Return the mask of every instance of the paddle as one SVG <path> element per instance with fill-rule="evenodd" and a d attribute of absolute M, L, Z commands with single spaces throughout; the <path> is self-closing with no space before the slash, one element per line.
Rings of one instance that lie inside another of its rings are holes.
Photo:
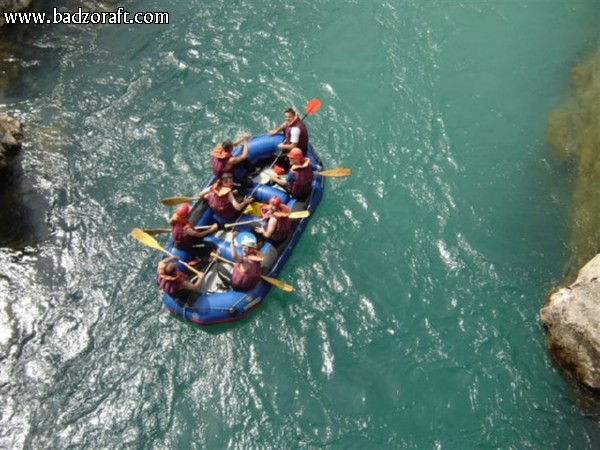
<path fill-rule="evenodd" d="M 147 229 L 141 230 L 148 234 L 152 236 L 153 235 L 162 234 L 171 232 L 171 228 L 150 228 L 152 229 Z M 193 228 L 197 231 L 209 229 L 212 226 L 201 226 Z"/>
<path fill-rule="evenodd" d="M 306 218 L 310 216 L 310 211 L 307 210 L 303 211 L 296 211 L 290 213 L 289 218 L 293 220 Z M 234 223 L 230 223 L 224 224 L 224 228 L 230 228 L 235 227 L 240 225 L 244 225 L 261 221 L 264 220 L 261 218 L 251 220 Z"/>
<path fill-rule="evenodd" d="M 301 119 L 303 122 L 307 115 L 316 113 L 317 112 L 321 105 L 321 101 L 320 100 L 316 98 L 312 98 L 307 104 L 305 108 L 305 115 Z"/>
<path fill-rule="evenodd" d="M 320 172 L 316 172 L 318 175 L 326 177 L 346 177 L 351 175 L 352 171 L 350 168 L 334 168 L 326 170 Z"/>
<path fill-rule="evenodd" d="M 177 196 L 175 197 L 171 197 L 162 199 L 161 202 L 164 206 L 165 205 L 169 206 L 201 199 L 201 197 L 191 197 L 181 196 Z M 235 196 L 238 192 L 237 190 L 233 190 L 232 192 Z M 236 184 L 235 182 L 234 185 Z"/>
<path fill-rule="evenodd" d="M 265 276 L 260 274 L 261 279 L 287 292 L 293 292 L 293 287 L 290 285 L 274 278 Z M 212 251 L 211 256 L 219 260 L 233 265 L 234 262 L 220 256 L 216 253 Z"/>
<path fill-rule="evenodd" d="M 201 198 L 199 197 L 193 197 L 177 196 L 179 197 L 175 197 L 165 198 L 161 200 L 161 204 L 169 206 L 187 202 L 198 200 Z"/>
<path fill-rule="evenodd" d="M 136 227 L 131 230 L 130 235 L 146 246 L 160 251 L 174 257 L 183 264 L 186 268 L 200 276 L 203 276 L 203 274 L 192 267 L 175 255 L 169 252 L 158 244 L 158 243 L 153 237 L 146 233 L 142 230 Z"/>

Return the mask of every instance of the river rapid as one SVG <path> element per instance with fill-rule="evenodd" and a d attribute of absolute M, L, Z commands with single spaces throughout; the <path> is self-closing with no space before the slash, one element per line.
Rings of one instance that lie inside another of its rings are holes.
<path fill-rule="evenodd" d="M 423 0 L 344 1 L 340 0 L 139 1 L 119 2 L 128 11 L 169 11 L 169 25 L 57 25 L 6 27 L 0 33 L 0 58 L 4 83 L 0 83 L 0 109 L 24 121 L 26 137 L 21 165 L 0 195 L 0 448 L 521 448 L 594 449 L 600 445 L 598 415 L 581 403 L 549 359 L 537 315 L 547 293 L 566 275 L 572 186 L 566 169 L 555 163 L 543 138 L 548 118 L 569 91 L 570 70 L 597 48 L 600 8 L 597 0 Z M 210 149 L 217 143 L 247 131 L 256 136 L 281 123 L 283 110 L 292 105 L 301 110 L 312 96 L 323 100 L 320 110 L 306 119 L 312 142 L 327 167 L 352 167 L 351 178 L 327 180 L 323 200 L 280 277 L 296 287 L 293 293 L 272 290 L 262 306 L 241 323 L 202 328 L 176 319 L 163 310 L 153 276 L 159 255 L 127 236 L 132 227 L 161 227 L 173 211 L 160 204 L 161 197 L 195 194 L 210 174 Z M 113 2 L 86 2 L 90 8 L 111 10 Z M 40 1 L 34 8 L 50 11 L 55 2 Z M 74 10 L 80 3 L 63 1 L 58 9 Z"/>

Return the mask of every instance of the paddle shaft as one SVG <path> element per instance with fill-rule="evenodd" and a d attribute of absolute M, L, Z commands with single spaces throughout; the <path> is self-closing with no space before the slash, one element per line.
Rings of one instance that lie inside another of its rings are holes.
<path fill-rule="evenodd" d="M 186 268 L 200 276 L 203 276 L 203 274 L 192 267 L 182 260 L 177 256 L 163 248 L 153 237 L 146 233 L 142 230 L 138 228 L 134 228 L 130 234 L 133 237 L 146 246 L 165 253 L 173 257 L 183 264 Z"/>
<path fill-rule="evenodd" d="M 291 292 L 294 287 L 274 278 L 265 276 L 261 274 L 260 276 L 264 281 L 269 283 L 287 292 Z M 213 252 L 211 256 L 219 260 L 227 263 L 232 265 L 236 263 L 227 259 Z"/>
<path fill-rule="evenodd" d="M 289 218 L 292 220 L 296 220 L 305 218 L 309 217 L 310 213 L 307 209 L 306 211 L 295 211 L 290 213 Z M 224 228 L 230 228 L 235 227 L 239 225 L 244 225 L 262 221 L 266 219 L 263 218 L 259 218 L 251 220 L 234 223 L 229 223 L 224 225 Z"/>
<path fill-rule="evenodd" d="M 166 249 L 161 249 L 170 256 L 172 256 L 174 257 L 187 268 L 191 271 L 195 273 L 199 276 L 203 276 L 203 273 L 198 271 L 181 259 L 172 253 L 167 251 Z"/>
<path fill-rule="evenodd" d="M 142 230 L 146 233 L 150 235 L 162 234 L 171 232 L 171 228 L 155 228 L 151 229 L 148 229 Z M 200 226 L 198 227 L 194 227 L 194 230 L 198 231 L 205 230 L 211 228 L 211 226 Z"/>

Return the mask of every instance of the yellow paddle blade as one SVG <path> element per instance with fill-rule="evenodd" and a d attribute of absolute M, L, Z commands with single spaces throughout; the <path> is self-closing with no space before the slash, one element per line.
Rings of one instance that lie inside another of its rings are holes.
<path fill-rule="evenodd" d="M 199 197 L 193 197 L 177 196 L 179 197 L 175 197 L 165 198 L 161 200 L 162 205 L 167 205 L 167 206 L 179 204 L 192 201 L 198 200 L 201 198 Z"/>
<path fill-rule="evenodd" d="M 260 208 L 262 204 L 261 202 L 254 202 L 250 204 L 246 206 L 246 207 L 243 211 L 244 214 L 251 215 L 259 217 L 261 216 Z"/>
<path fill-rule="evenodd" d="M 306 210 L 302 211 L 295 211 L 290 213 L 289 218 L 292 219 L 301 219 L 306 218 L 310 216 L 310 211 Z"/>
<path fill-rule="evenodd" d="M 292 292 L 294 288 L 290 285 L 279 280 L 278 279 L 261 275 L 261 279 L 286 292 Z"/>
<path fill-rule="evenodd" d="M 307 104 L 305 108 L 305 111 L 306 115 L 312 114 L 316 112 L 320 108 L 321 104 L 321 101 L 317 98 L 312 98 Z"/>
<path fill-rule="evenodd" d="M 175 256 L 178 261 L 191 271 L 195 273 L 200 276 L 203 276 L 203 273 L 195 269 L 188 264 L 159 245 L 157 241 L 153 237 L 146 233 L 142 230 L 136 227 L 131 230 L 130 235 L 146 246 L 157 250 L 165 253 L 171 256 Z"/>
<path fill-rule="evenodd" d="M 351 175 L 352 171 L 350 168 L 332 168 L 334 169 L 330 169 L 319 172 L 316 173 L 320 175 L 320 176 L 329 177 L 346 177 Z"/>
<path fill-rule="evenodd" d="M 131 236 L 146 246 L 160 251 L 166 252 L 153 237 L 146 233 L 142 230 L 136 227 L 130 232 L 130 236 Z"/>

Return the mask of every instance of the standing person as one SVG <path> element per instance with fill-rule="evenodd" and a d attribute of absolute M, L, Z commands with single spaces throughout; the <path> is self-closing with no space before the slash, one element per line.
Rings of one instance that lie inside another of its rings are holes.
<path fill-rule="evenodd" d="M 233 173 L 233 170 L 236 165 L 246 160 L 248 155 L 248 140 L 250 136 L 247 132 L 242 138 L 233 142 L 229 140 L 224 141 L 221 146 L 217 146 L 213 149 L 211 162 L 214 176 L 219 179 L 224 172 L 228 172 Z M 231 155 L 231 151 L 242 141 L 244 142 L 242 153 L 240 156 L 234 157 Z"/>
<path fill-rule="evenodd" d="M 298 148 L 293 148 L 288 154 L 291 166 L 290 170 L 285 178 L 278 175 L 269 175 L 270 179 L 277 184 L 283 187 L 289 191 L 291 195 L 297 198 L 301 198 L 310 192 L 312 188 L 313 176 L 313 167 L 309 158 L 304 158 L 302 150 Z"/>
<path fill-rule="evenodd" d="M 205 199 L 212 210 L 219 218 L 226 221 L 235 219 L 245 207 L 254 201 L 253 197 L 247 196 L 239 203 L 232 192 L 233 180 L 231 173 L 225 172 L 221 176 L 215 183 L 199 193 L 199 197 Z"/>
<path fill-rule="evenodd" d="M 195 282 L 189 281 L 189 278 L 183 273 L 177 270 L 175 263 L 172 261 L 177 258 L 174 256 L 170 256 L 158 262 L 158 283 L 161 289 L 167 294 L 173 298 L 183 300 L 187 298 L 191 292 L 201 292 L 203 276 L 198 276 Z"/>
<path fill-rule="evenodd" d="M 304 152 L 308 152 L 309 138 L 308 132 L 304 123 L 293 108 L 289 108 L 284 113 L 284 121 L 279 127 L 268 132 L 269 135 L 273 135 L 283 131 L 284 135 L 284 141 L 278 145 L 279 151 L 287 152 L 296 147 L 300 148 Z M 279 157 L 273 169 L 280 175 L 289 170 L 289 164 L 286 158 Z"/>
<path fill-rule="evenodd" d="M 197 232 L 187 219 L 189 212 L 191 208 L 189 204 L 185 203 L 178 207 L 173 215 L 168 222 L 171 227 L 171 233 L 174 245 L 177 249 L 184 250 L 191 248 L 194 245 L 198 243 L 198 240 L 209 234 L 215 232 L 218 228 L 218 224 L 213 224 L 209 229 Z"/>
<path fill-rule="evenodd" d="M 269 239 L 276 244 L 280 243 L 286 239 L 290 235 L 291 229 L 290 211 L 288 207 L 282 203 L 280 196 L 273 195 L 269 200 L 268 205 L 263 205 L 261 208 L 261 214 L 265 222 L 265 226 L 259 226 L 254 231 L 258 234 L 262 235 L 264 238 Z"/>
<path fill-rule="evenodd" d="M 248 232 L 243 232 L 238 236 L 235 231 L 232 235 L 231 246 L 231 253 L 233 260 L 237 262 L 234 264 L 231 279 L 232 288 L 236 290 L 248 290 L 256 286 L 261 279 L 261 263 L 265 257 L 257 250 L 257 241 L 255 236 Z M 242 256 L 238 255 L 236 251 L 235 244 L 236 239 L 242 247 Z"/>

